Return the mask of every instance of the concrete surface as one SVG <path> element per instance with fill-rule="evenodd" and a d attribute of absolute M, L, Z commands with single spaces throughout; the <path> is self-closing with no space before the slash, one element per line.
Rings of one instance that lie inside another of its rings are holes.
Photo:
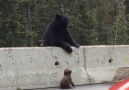
<path fill-rule="evenodd" d="M 107 90 L 115 83 L 105 83 L 103 84 L 99 84 L 89 85 L 77 86 L 74 88 L 68 90 Z M 49 88 L 45 89 L 33 89 L 36 90 L 61 90 L 63 89 L 55 88 Z M 66 89 L 65 88 L 65 90 L 66 90 Z"/>
<path fill-rule="evenodd" d="M 105 46 L 99 45 L 101 46 L 93 46 L 85 47 L 85 63 L 87 64 L 85 64 L 87 72 L 89 76 L 89 80 L 90 82 L 88 83 L 92 84 L 95 83 L 99 83 L 111 81 L 118 81 L 122 79 L 124 79 L 124 78 L 129 76 L 129 47 L 128 45 L 117 45 Z"/>
<path fill-rule="evenodd" d="M 20 48 L 22 47 L 16 48 L 0 48 L 0 90 L 7 89 L 11 90 L 11 88 L 17 89 L 15 88 L 19 87 L 23 89 L 43 88 L 54 87 L 58 87 L 61 79 L 63 76 L 64 69 L 68 68 L 72 70 L 73 71 L 71 77 L 72 75 L 73 82 L 77 85 L 91 84 L 102 83 L 107 82 L 118 81 L 129 76 L 129 45 L 119 45 L 107 46 L 101 45 L 99 46 L 82 46 L 79 48 L 72 47 L 73 51 L 73 53 L 69 54 L 64 51 L 63 49 L 56 47 L 26 47 Z"/>
<path fill-rule="evenodd" d="M 68 68 L 72 70 L 72 74 L 73 80 L 74 81 L 76 85 L 88 84 L 89 80 L 86 73 L 85 69 L 84 60 L 83 47 L 78 48 L 80 49 L 74 48 L 73 49 L 73 53 L 69 54 L 64 51 L 63 49 L 55 47 L 25 47 L 23 48 L 0 48 L 0 58 L 1 56 L 0 65 L 0 70 L 1 68 L 0 77 L 0 88 L 10 88 L 15 87 L 15 88 L 19 87 L 23 89 L 41 88 L 52 87 L 58 87 L 60 81 L 64 75 L 63 76 L 64 70 L 64 69 Z M 60 65 L 55 65 L 56 62 L 60 63 L 58 64 Z"/>

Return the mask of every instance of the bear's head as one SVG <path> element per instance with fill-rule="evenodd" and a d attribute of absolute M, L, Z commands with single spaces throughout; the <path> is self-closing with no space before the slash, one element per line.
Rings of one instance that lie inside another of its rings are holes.
<path fill-rule="evenodd" d="M 54 17 L 57 19 L 55 20 L 59 22 L 57 23 L 59 23 L 61 27 L 65 28 L 69 28 L 73 26 L 70 21 L 68 17 L 64 15 L 58 15 L 58 14 Z"/>
<path fill-rule="evenodd" d="M 65 76 L 69 75 L 68 76 L 71 75 L 72 71 L 69 69 L 65 69 L 64 71 L 64 75 L 67 75 Z"/>

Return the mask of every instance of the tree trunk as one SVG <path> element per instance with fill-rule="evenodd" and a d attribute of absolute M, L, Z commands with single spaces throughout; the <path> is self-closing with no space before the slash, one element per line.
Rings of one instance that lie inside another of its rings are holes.
<path fill-rule="evenodd" d="M 116 27 L 115 34 L 115 46 L 117 43 L 117 29 Z"/>
<path fill-rule="evenodd" d="M 65 14 L 65 8 L 63 4 L 62 0 L 57 0 L 58 5 L 60 9 L 60 14 Z"/>
<path fill-rule="evenodd" d="M 29 45 L 30 47 L 33 46 L 33 42 L 32 33 L 32 28 L 31 17 L 31 13 L 30 9 L 31 5 L 28 1 L 27 8 L 27 12 L 28 24 L 28 29 L 29 41 Z"/>

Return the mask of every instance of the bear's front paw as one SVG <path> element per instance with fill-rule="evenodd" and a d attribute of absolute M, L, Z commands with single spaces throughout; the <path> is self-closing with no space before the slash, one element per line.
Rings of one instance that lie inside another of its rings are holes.
<path fill-rule="evenodd" d="M 72 53 L 73 51 L 71 48 L 67 50 L 68 53 Z"/>
<path fill-rule="evenodd" d="M 66 51 L 69 53 L 72 53 L 73 52 L 72 48 L 68 47 L 67 47 Z"/>
<path fill-rule="evenodd" d="M 77 44 L 74 46 L 77 48 L 81 47 Z"/>

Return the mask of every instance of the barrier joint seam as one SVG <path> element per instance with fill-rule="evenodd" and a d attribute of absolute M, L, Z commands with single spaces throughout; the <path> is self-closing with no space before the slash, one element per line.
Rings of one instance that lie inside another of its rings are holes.
<path fill-rule="evenodd" d="M 83 54 L 84 58 L 84 66 L 86 73 L 87 76 L 89 81 L 89 84 L 91 84 L 90 76 L 89 76 L 86 66 L 86 52 L 84 51 L 86 51 L 84 47 L 83 48 L 83 52 L 84 56 Z"/>

